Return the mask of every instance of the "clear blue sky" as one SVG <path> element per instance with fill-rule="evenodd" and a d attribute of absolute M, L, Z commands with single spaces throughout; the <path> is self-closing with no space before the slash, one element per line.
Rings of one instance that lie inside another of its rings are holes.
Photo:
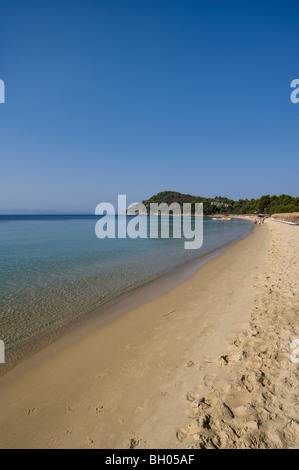
<path fill-rule="evenodd" d="M 172 190 L 209 197 L 221 195 L 235 199 L 285 193 L 298 197 L 299 151 L 299 104 L 292 104 L 290 82 L 299 76 L 298 46 L 299 42 L 299 1 L 144 0 L 85 0 L 19 1 L 0 2 L 1 27 L 0 34 L 0 77 L 6 84 L 6 104 L 0 104 L 0 210 L 26 209 L 92 212 L 99 201 L 115 202 L 118 193 L 128 194 L 128 203 L 144 199 L 159 191 Z"/>

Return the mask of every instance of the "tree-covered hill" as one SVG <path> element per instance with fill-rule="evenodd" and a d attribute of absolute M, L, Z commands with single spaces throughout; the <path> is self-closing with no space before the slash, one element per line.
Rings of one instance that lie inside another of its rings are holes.
<path fill-rule="evenodd" d="M 214 198 L 207 198 L 199 196 L 193 196 L 189 194 L 182 194 L 178 192 L 170 191 L 164 191 L 155 195 L 148 199 L 143 201 L 149 212 L 150 203 L 165 203 L 170 204 L 177 201 L 182 207 L 183 203 L 191 203 L 193 211 L 195 202 L 202 202 L 203 206 L 204 214 L 247 214 L 262 213 L 266 214 L 299 212 L 299 197 L 294 197 L 284 194 L 277 196 L 264 195 L 257 199 L 241 199 L 237 201 L 232 200 L 225 197 L 217 196 Z"/>

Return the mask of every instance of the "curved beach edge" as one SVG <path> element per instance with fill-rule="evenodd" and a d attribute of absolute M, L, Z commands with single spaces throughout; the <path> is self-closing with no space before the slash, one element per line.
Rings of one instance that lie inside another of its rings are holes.
<path fill-rule="evenodd" d="M 89 331 L 83 329 L 58 341 L 18 366 L 0 378 L 1 424 L 7 431 L 0 436 L 0 448 L 103 448 L 107 449 L 144 448 L 170 449 L 183 448 L 298 448 L 298 408 L 295 391 L 298 380 L 298 364 L 292 361 L 295 357 L 291 346 L 299 335 L 297 318 L 298 312 L 298 260 L 294 254 L 298 251 L 299 235 L 297 228 L 267 220 L 264 225 L 256 228 L 252 234 L 205 265 L 190 278 L 156 299 L 134 308 L 103 327 Z"/>

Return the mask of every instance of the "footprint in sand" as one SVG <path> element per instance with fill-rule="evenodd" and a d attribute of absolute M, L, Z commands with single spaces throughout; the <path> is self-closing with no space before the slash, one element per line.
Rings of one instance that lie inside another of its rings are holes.
<path fill-rule="evenodd" d="M 66 430 L 66 434 L 69 435 L 71 435 L 73 431 L 73 427 L 71 426 L 67 426 Z"/>
<path fill-rule="evenodd" d="M 110 371 L 106 369 L 107 370 L 102 371 L 97 375 L 94 377 L 99 378 L 101 379 L 110 375 L 111 375 L 111 372 Z"/>
<path fill-rule="evenodd" d="M 211 408 L 212 405 L 215 405 L 216 399 L 212 400 L 208 399 L 204 397 L 203 397 L 199 400 L 198 405 L 198 409 L 200 413 L 205 411 L 210 408 Z"/>
<path fill-rule="evenodd" d="M 199 396 L 194 392 L 192 391 L 187 393 L 186 398 L 189 402 L 198 402 L 199 400 Z"/>
<path fill-rule="evenodd" d="M 203 381 L 205 386 L 208 387 L 212 386 L 215 381 L 216 375 L 214 374 L 208 374 L 204 376 Z"/>
<path fill-rule="evenodd" d="M 124 424 L 125 423 L 125 419 L 121 417 L 117 417 L 116 422 L 119 424 Z"/>
<path fill-rule="evenodd" d="M 139 443 L 139 439 L 136 437 L 134 437 L 130 439 L 129 442 L 129 449 L 133 449 L 137 447 Z"/>
<path fill-rule="evenodd" d="M 179 442 L 181 442 L 186 438 L 188 433 L 186 429 L 182 428 L 181 428 L 176 432 L 176 436 Z"/>
<path fill-rule="evenodd" d="M 188 361 L 185 365 L 185 367 L 189 368 L 195 365 L 195 362 L 192 360 Z"/>
<path fill-rule="evenodd" d="M 94 441 L 88 436 L 87 436 L 85 440 L 85 444 L 89 446 L 93 444 Z"/>
<path fill-rule="evenodd" d="M 248 392 L 252 392 L 254 388 L 253 381 L 253 380 L 252 376 L 248 375 L 242 375 L 241 379 L 241 383 L 244 385 Z"/>
<path fill-rule="evenodd" d="M 218 361 L 220 364 L 225 366 L 228 365 L 229 361 L 229 356 L 227 355 L 223 355 L 219 357 L 218 360 Z"/>

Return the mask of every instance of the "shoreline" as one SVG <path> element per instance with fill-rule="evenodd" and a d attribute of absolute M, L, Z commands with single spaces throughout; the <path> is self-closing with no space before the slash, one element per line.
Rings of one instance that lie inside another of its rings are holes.
<path fill-rule="evenodd" d="M 249 232 L 211 251 L 187 261 L 180 265 L 140 284 L 135 285 L 126 291 L 112 298 L 78 318 L 62 326 L 58 329 L 43 334 L 38 343 L 33 339 L 29 339 L 25 345 L 10 349 L 11 358 L 4 366 L 0 364 L 0 377 L 6 374 L 17 366 L 48 347 L 67 336 L 80 331 L 90 331 L 95 328 L 100 328 L 112 322 L 120 316 L 125 314 L 132 309 L 157 298 L 166 293 L 184 281 L 188 279 L 203 266 L 211 260 L 219 256 L 232 246 L 239 242 L 251 234 L 254 227 L 251 227 Z"/>
<path fill-rule="evenodd" d="M 243 403 L 236 405 L 239 396 L 230 397 L 231 390 L 239 391 L 233 385 L 234 380 L 239 378 L 240 371 L 235 371 L 233 359 L 223 365 L 229 356 L 239 356 L 234 352 L 226 353 L 227 348 L 237 347 L 233 341 L 243 342 L 242 332 L 252 329 L 251 318 L 256 309 L 256 279 L 264 280 L 265 269 L 269 269 L 269 250 L 279 250 L 279 245 L 273 245 L 273 230 L 267 221 L 264 226 L 258 227 L 247 237 L 207 263 L 190 278 L 159 297 L 131 310 L 100 329 L 80 331 L 55 343 L 31 357 L 0 378 L 1 426 L 5 426 L 0 438 L 0 448 L 102 448 L 106 449 L 145 448 L 181 448 L 222 447 L 221 438 L 226 447 L 242 446 L 284 446 L 283 441 L 269 441 L 268 437 L 254 444 L 248 442 L 241 436 L 237 439 L 218 429 L 216 417 L 228 409 L 221 404 L 220 412 L 216 403 L 220 396 L 235 417 L 224 417 L 224 422 L 230 419 L 241 420 L 250 437 L 250 430 L 258 421 L 246 417 Z M 240 393 L 247 401 L 255 396 L 255 390 L 248 391 L 253 380 L 249 377 Z M 200 426 L 199 409 L 209 408 L 204 417 L 210 416 L 210 425 Z M 249 349 L 246 357 L 253 353 L 250 367 L 254 370 L 256 366 L 254 359 L 258 353 Z M 288 431 L 291 435 L 296 424 L 288 418 Z M 288 364 L 287 373 L 291 376 L 297 368 Z M 255 337 L 246 333 L 245 338 L 261 340 L 255 331 Z M 287 230 L 291 228 L 283 224 L 273 224 Z M 268 364 L 275 370 L 277 359 Z M 243 363 L 245 377 L 249 376 Z M 267 336 L 267 322 L 263 327 Z M 263 393 L 269 387 L 265 382 Z M 214 437 L 215 428 L 220 436 Z"/>

